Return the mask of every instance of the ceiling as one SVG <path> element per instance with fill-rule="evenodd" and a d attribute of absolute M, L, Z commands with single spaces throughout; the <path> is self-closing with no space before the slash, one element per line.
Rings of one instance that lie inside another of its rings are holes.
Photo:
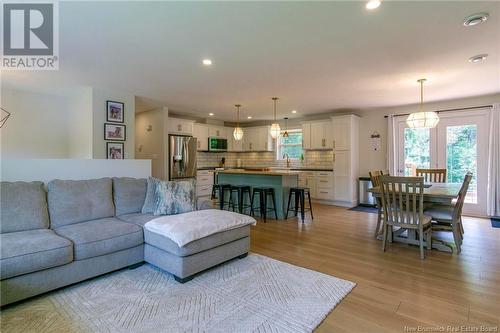
<path fill-rule="evenodd" d="M 140 108 L 164 104 L 174 111 L 206 117 L 211 111 L 215 118 L 229 121 L 235 118 L 234 103 L 242 104 L 243 117 L 252 114 L 254 120 L 272 118 L 272 96 L 279 96 L 278 116 L 297 116 L 348 108 L 353 109 L 403 105 L 417 102 L 419 97 L 417 79 L 427 77 L 426 100 L 431 101 L 481 95 L 500 92 L 500 2 L 462 1 L 386 1 L 375 11 L 366 11 L 364 2 L 60 2 L 60 71 L 4 72 L 2 80 L 5 85 L 59 89 L 70 86 L 93 86 L 129 92 L 141 97 Z M 462 25 L 464 17 L 482 11 L 490 12 L 490 19 L 482 25 L 467 28 Z M 490 54 L 486 60 L 478 64 L 468 63 L 467 58 L 482 53 Z M 209 67 L 200 64 L 203 58 L 211 58 L 214 64 Z M 299 111 L 294 115 L 289 114 L 292 109 Z"/>

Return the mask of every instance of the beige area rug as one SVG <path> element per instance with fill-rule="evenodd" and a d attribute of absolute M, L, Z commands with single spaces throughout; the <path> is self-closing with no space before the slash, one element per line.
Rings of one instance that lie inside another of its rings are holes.
<path fill-rule="evenodd" d="M 1 332 L 8 332 L 209 332 L 312 332 L 328 314 L 354 287 L 355 283 L 292 265 L 260 255 L 250 254 L 247 258 L 234 260 L 206 272 L 184 284 L 177 283 L 171 275 L 148 264 L 135 269 L 126 269 L 58 290 L 1 310 Z"/>

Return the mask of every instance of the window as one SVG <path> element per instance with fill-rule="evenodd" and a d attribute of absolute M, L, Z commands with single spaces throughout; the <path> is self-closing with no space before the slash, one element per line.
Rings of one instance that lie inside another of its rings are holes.
<path fill-rule="evenodd" d="M 281 134 L 277 141 L 277 160 L 283 160 L 285 154 L 289 154 L 288 155 L 290 159 L 300 159 L 303 153 L 302 144 L 302 131 L 303 130 L 299 129 L 288 130 L 289 137 L 283 137 L 284 131 L 281 131 Z"/>

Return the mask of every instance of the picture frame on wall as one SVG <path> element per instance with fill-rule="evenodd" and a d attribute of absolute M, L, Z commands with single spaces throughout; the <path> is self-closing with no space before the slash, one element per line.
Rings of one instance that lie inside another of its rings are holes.
<path fill-rule="evenodd" d="M 113 101 L 109 101 L 109 99 L 106 103 L 107 116 L 106 121 L 109 122 L 120 123 L 124 123 L 124 103 Z"/>
<path fill-rule="evenodd" d="M 104 140 L 119 141 L 126 141 L 126 125 L 122 125 L 110 123 L 105 123 L 104 126 Z"/>
<path fill-rule="evenodd" d="M 124 159 L 124 143 L 120 142 L 106 142 L 106 153 L 107 159 Z"/>

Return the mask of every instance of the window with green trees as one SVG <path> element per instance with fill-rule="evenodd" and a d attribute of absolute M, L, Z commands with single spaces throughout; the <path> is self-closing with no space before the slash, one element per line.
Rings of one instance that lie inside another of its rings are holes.
<path fill-rule="evenodd" d="M 476 183 L 477 165 L 477 125 L 463 125 L 461 126 L 447 126 L 446 131 L 446 142 L 447 182 L 458 183 L 464 182 L 463 181 L 465 174 L 469 171 L 473 173 L 473 177 L 471 181 L 466 199 L 466 202 L 473 203 L 477 203 L 477 187 Z"/>
<path fill-rule="evenodd" d="M 404 148 L 405 176 L 414 176 L 416 168 L 430 168 L 430 132 L 428 128 L 405 128 L 404 133 Z"/>
<path fill-rule="evenodd" d="M 280 136 L 277 141 L 277 160 L 285 159 L 284 156 L 287 153 L 290 159 L 300 159 L 303 153 L 302 144 L 302 129 L 294 129 L 292 130 L 288 130 L 288 137 L 283 137 L 284 131 L 282 131 Z"/>

